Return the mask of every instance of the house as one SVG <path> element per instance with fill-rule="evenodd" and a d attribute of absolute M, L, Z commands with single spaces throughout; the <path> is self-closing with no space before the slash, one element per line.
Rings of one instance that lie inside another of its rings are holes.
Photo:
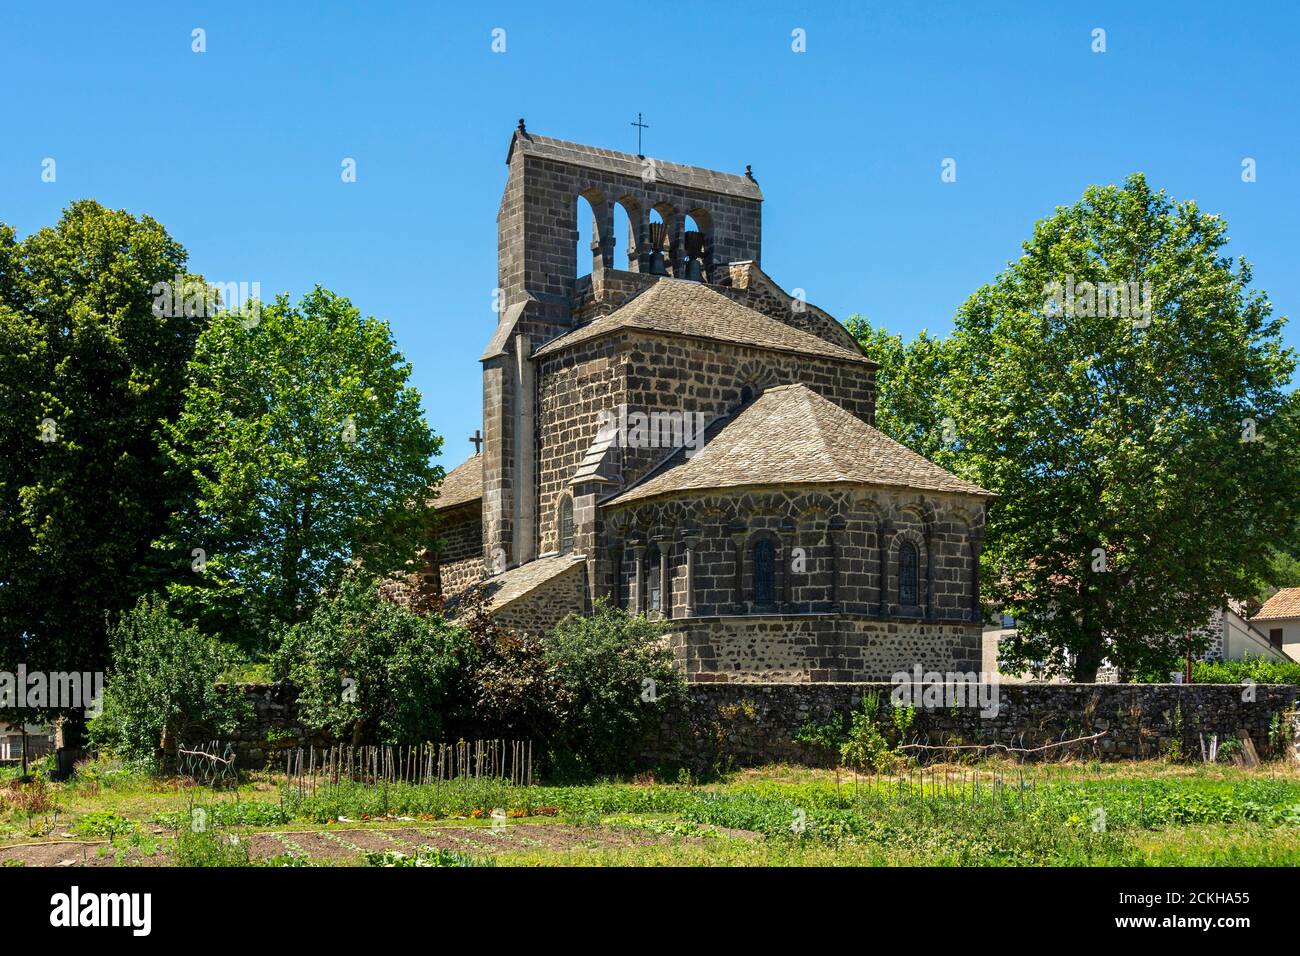
<path fill-rule="evenodd" d="M 1300 587 L 1282 588 L 1269 598 L 1256 614 L 1251 619 L 1251 624 L 1259 631 L 1267 634 L 1268 642 L 1292 660 L 1300 660 Z"/>

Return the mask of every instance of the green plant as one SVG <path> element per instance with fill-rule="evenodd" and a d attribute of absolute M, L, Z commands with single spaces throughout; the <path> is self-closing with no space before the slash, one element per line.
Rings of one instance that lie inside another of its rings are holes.
<path fill-rule="evenodd" d="M 393 850 L 366 853 L 366 865 L 381 867 L 474 867 L 495 866 L 494 862 L 489 859 L 477 857 L 467 854 L 439 848 L 420 847 L 416 852 L 408 854 Z"/>
<path fill-rule="evenodd" d="M 217 684 L 219 676 L 239 658 L 236 650 L 175 620 L 162 598 L 145 597 L 110 630 L 114 661 L 103 696 L 103 713 L 88 724 L 92 741 L 107 751 L 131 758 L 146 760 L 154 758 L 164 738 L 174 739 L 184 729 L 198 726 L 205 735 L 228 733 L 251 711 L 248 703 L 237 687 Z"/>
<path fill-rule="evenodd" d="M 174 865 L 186 867 L 245 867 L 250 865 L 249 852 L 244 840 L 236 833 L 211 829 L 200 831 L 181 829 L 176 832 L 172 855 Z"/>
<path fill-rule="evenodd" d="M 71 827 L 73 834 L 113 840 L 120 836 L 132 834 L 136 829 L 136 824 L 129 819 L 113 811 L 95 811 L 78 818 Z"/>
<path fill-rule="evenodd" d="M 623 772 L 633 768 L 640 743 L 651 730 L 661 726 L 665 713 L 683 705 L 686 687 L 665 639 L 666 625 L 615 608 L 602 598 L 588 617 L 571 615 L 557 625 L 544 641 L 545 661 L 559 683 L 560 717 L 554 747 L 573 758 L 577 769 L 601 773 Z"/>

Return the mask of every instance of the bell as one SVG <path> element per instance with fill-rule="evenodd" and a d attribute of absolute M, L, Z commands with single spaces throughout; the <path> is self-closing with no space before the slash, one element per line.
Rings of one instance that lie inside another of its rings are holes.
<path fill-rule="evenodd" d="M 650 242 L 652 250 L 649 266 L 649 273 L 655 275 L 667 275 L 665 264 L 665 258 L 663 250 L 667 236 L 667 224 L 662 222 L 654 222 L 649 225 Z"/>

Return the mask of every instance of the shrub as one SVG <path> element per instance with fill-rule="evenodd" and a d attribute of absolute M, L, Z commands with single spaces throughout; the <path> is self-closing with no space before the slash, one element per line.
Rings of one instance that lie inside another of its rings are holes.
<path fill-rule="evenodd" d="M 1192 673 L 1192 683 L 1217 684 L 1234 684 L 1249 680 L 1259 684 L 1283 684 L 1300 685 L 1300 662 L 1271 660 L 1260 657 L 1247 657 L 1240 660 L 1198 660 L 1193 662 Z"/>
<path fill-rule="evenodd" d="M 554 743 L 560 753 L 575 759 L 574 769 L 601 772 L 623 772 L 631 769 L 648 731 L 659 725 L 667 711 L 684 703 L 686 688 L 664 637 L 668 626 L 615 608 L 602 600 L 597 603 L 590 617 L 569 616 L 548 635 L 544 643 L 545 661 L 559 683 L 560 723 Z"/>
<path fill-rule="evenodd" d="M 237 687 L 217 684 L 220 676 L 240 659 L 236 650 L 173 619 L 162 598 L 144 597 L 110 631 L 113 659 L 103 697 L 102 714 L 89 722 L 90 738 L 97 746 L 127 758 L 147 760 L 156 758 L 164 737 L 172 740 L 187 727 L 200 726 L 206 734 L 230 733 L 249 712 L 249 706 Z"/>
<path fill-rule="evenodd" d="M 467 665 L 473 649 L 464 631 L 437 613 L 423 617 L 383 599 L 374 579 L 359 575 L 348 577 L 334 593 L 320 602 L 310 618 L 287 631 L 276 657 L 276 673 L 299 687 L 298 718 L 305 727 L 359 743 L 367 739 L 389 745 L 439 739 L 446 716 L 458 706 L 457 676 Z"/>

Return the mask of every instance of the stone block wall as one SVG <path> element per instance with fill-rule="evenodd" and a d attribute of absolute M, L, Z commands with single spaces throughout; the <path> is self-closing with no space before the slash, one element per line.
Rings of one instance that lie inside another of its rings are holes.
<path fill-rule="evenodd" d="M 1199 735 L 1218 734 L 1220 742 L 1247 733 L 1262 757 L 1285 756 L 1293 750 L 1294 723 L 1287 718 L 1300 696 L 1300 688 L 1288 685 L 1255 685 L 1253 700 L 1243 700 L 1243 687 L 1236 685 L 1041 684 L 1000 686 L 998 715 L 987 719 L 974 707 L 919 709 L 912 730 L 913 738 L 935 744 L 1003 744 L 1019 747 L 1033 747 L 1105 731 L 1099 740 L 1073 748 L 1074 753 L 1107 760 L 1157 758 L 1177 742 L 1185 759 L 1199 760 Z M 807 721 L 823 725 L 848 713 L 873 689 L 887 702 L 893 685 L 881 683 L 829 683 L 821 684 L 704 684 L 691 686 L 689 705 L 682 716 L 669 720 L 646 751 L 647 759 L 700 767 L 724 765 L 751 766 L 777 761 L 827 763 L 828 755 L 793 740 Z M 1270 740 L 1270 728 L 1276 714 L 1284 729 L 1281 740 Z M 1064 754 L 1056 748 L 1035 759 L 1057 759 Z"/>
<path fill-rule="evenodd" d="M 570 613 L 586 608 L 586 564 L 579 562 L 522 597 L 493 612 L 493 618 L 508 627 L 535 634 L 547 631 Z"/>
<path fill-rule="evenodd" d="M 674 653 L 691 683 L 740 683 L 761 684 L 776 681 L 802 684 L 822 682 L 888 680 L 897 672 L 910 673 L 918 663 L 923 669 L 977 673 L 980 669 L 980 627 L 974 624 L 940 624 L 917 619 L 882 620 L 844 613 L 820 613 L 803 616 L 747 615 L 684 621 L 670 633 Z"/>
<path fill-rule="evenodd" d="M 435 559 L 438 564 L 438 574 L 443 595 L 455 594 L 481 579 L 485 573 L 482 549 L 481 501 L 476 500 L 441 513 L 437 530 L 438 547 Z"/>

